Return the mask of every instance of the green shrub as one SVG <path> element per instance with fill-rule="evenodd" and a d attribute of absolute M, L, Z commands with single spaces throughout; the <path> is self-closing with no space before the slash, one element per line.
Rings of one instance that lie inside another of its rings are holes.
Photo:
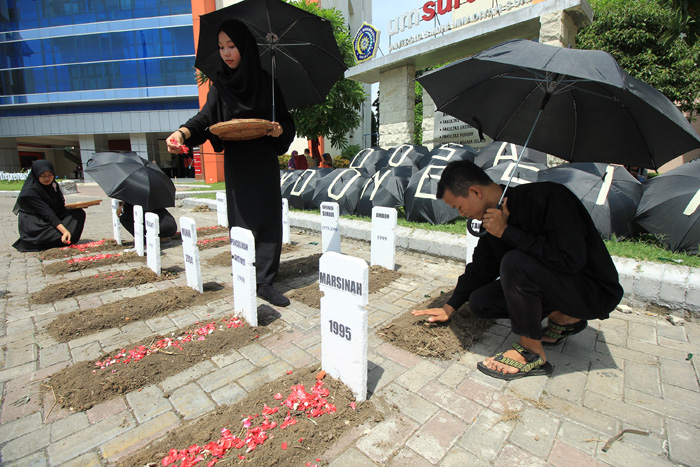
<path fill-rule="evenodd" d="M 343 155 L 340 155 L 333 158 L 333 167 L 336 168 L 347 168 L 349 165 L 351 161 L 352 160 Z"/>
<path fill-rule="evenodd" d="M 291 155 L 287 154 L 283 154 L 285 155 L 278 156 L 279 166 L 281 170 L 285 170 L 288 166 L 288 162 L 291 157 Z"/>

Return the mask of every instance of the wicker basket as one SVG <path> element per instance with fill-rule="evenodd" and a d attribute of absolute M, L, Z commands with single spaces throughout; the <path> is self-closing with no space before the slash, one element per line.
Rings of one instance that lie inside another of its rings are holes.
<path fill-rule="evenodd" d="M 209 127 L 209 131 L 223 140 L 231 141 L 242 140 L 248 140 L 262 137 L 270 134 L 273 128 L 272 122 L 262 119 L 234 119 L 229 121 L 218 123 Z"/>

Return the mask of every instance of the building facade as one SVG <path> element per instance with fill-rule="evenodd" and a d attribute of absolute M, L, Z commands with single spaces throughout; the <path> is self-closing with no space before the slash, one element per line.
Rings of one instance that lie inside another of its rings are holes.
<path fill-rule="evenodd" d="M 167 154 L 164 138 L 199 109 L 198 94 L 193 67 L 195 52 L 191 0 L 163 0 L 151 1 L 121 0 L 44 0 L 40 1 L 0 0 L 0 171 L 16 172 L 31 165 L 32 160 L 42 158 L 53 162 L 59 177 L 75 177 L 94 152 L 114 150 L 131 150 L 150 160 L 155 160 L 170 176 L 187 176 L 184 157 Z"/>

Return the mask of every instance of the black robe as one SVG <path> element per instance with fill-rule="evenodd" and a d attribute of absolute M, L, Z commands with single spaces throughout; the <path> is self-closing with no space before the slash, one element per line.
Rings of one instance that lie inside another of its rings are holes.
<path fill-rule="evenodd" d="M 52 164 L 44 160 L 34 161 L 31 171 L 18 196 L 13 212 L 18 215 L 18 228 L 20 237 L 12 246 L 19 251 L 25 252 L 45 250 L 51 248 L 67 246 L 61 241 L 62 233 L 56 228 L 61 223 L 71 234 L 71 244 L 77 243 L 80 239 L 83 229 L 86 216 L 83 209 L 66 209 L 64 197 L 55 179 L 49 186 L 41 184 L 37 176 L 48 170 L 54 172 Z"/>
<path fill-rule="evenodd" d="M 589 214 L 578 198 L 563 185 L 550 182 L 523 184 L 509 189 L 506 196 L 509 215 L 506 229 L 501 238 L 488 235 L 480 238 L 471 262 L 466 266 L 464 274 L 460 276 L 454 294 L 447 303 L 456 309 L 468 301 L 471 294 L 477 289 L 494 281 L 499 277 L 501 261 L 507 252 L 516 249 L 533 256 L 553 271 L 570 279 L 571 293 L 581 294 L 582 306 L 587 306 L 596 318 L 605 319 L 621 300 L 624 292 L 619 282 L 617 270 L 603 241 Z"/>

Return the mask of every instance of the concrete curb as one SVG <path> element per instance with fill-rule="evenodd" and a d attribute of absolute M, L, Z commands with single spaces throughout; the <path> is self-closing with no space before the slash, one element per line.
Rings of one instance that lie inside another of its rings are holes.
<path fill-rule="evenodd" d="M 629 258 L 613 257 L 623 287 L 627 296 L 643 302 L 696 313 L 700 313 L 700 269 L 677 265 L 637 261 Z M 396 232 L 397 236 L 396 243 L 398 248 L 444 257 L 460 261 L 466 261 L 468 251 L 474 247 L 476 239 L 470 236 L 445 233 L 397 227 Z M 371 225 L 364 221 L 340 219 L 341 237 L 370 242 L 371 237 Z M 289 212 L 290 226 L 308 231 L 320 232 L 320 217 L 316 214 L 297 212 Z M 185 198 L 183 204 L 195 206 L 207 204 L 212 210 L 216 210 L 216 200 L 201 198 Z"/>

